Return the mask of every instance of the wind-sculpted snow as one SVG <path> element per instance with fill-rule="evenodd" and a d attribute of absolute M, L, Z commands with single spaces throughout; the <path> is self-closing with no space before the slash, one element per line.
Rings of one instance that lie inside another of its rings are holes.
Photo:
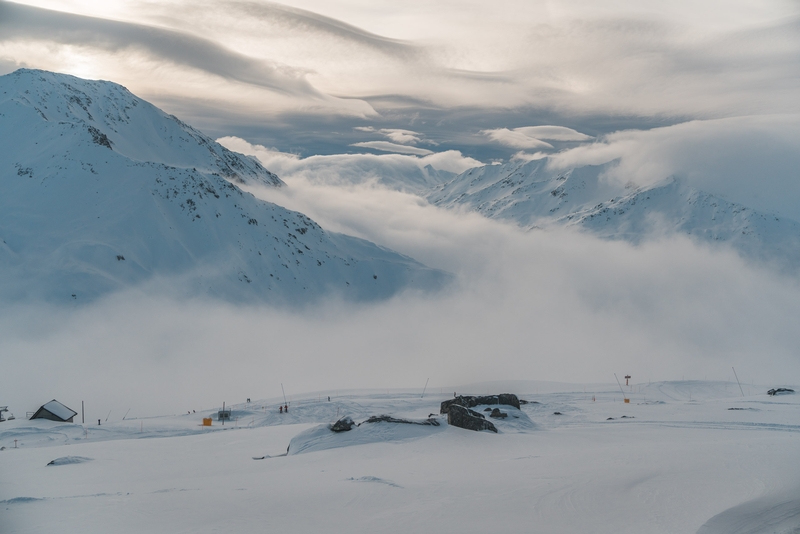
<path fill-rule="evenodd" d="M 385 298 L 404 288 L 435 289 L 449 277 L 394 252 L 357 238 L 326 232 L 306 216 L 260 200 L 236 187 L 235 182 L 281 187 L 284 183 L 253 159 L 231 152 L 117 85 L 39 71 L 21 70 L 0 78 L 0 137 L 5 141 L 0 166 L 0 297 L 7 301 L 37 298 L 52 301 L 89 301 L 112 291 L 148 283 L 178 295 L 207 296 L 238 302 L 306 302 L 332 292 L 356 300 Z"/>
<path fill-rule="evenodd" d="M 781 269 L 796 273 L 800 260 L 800 222 L 756 211 L 743 205 L 731 202 L 691 187 L 675 176 L 650 187 L 621 186 L 603 179 L 603 173 L 614 163 L 598 166 L 586 166 L 568 170 L 549 169 L 546 159 L 475 168 L 465 172 L 429 193 L 428 199 L 437 206 L 474 210 L 488 217 L 508 221 L 528 229 L 562 225 L 581 228 L 607 239 L 622 239 L 636 244 L 648 238 L 677 233 L 689 235 L 702 242 L 727 244 L 746 257 L 775 262 Z"/>

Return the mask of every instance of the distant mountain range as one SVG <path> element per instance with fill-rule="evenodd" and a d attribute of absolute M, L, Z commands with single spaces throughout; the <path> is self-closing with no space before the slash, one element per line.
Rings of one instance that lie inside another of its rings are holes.
<path fill-rule="evenodd" d="M 677 233 L 691 236 L 701 242 L 729 245 L 746 257 L 773 264 L 780 270 L 796 273 L 800 270 L 800 222 L 757 211 L 699 190 L 674 177 L 649 187 L 625 187 L 615 185 L 599 178 L 607 166 L 586 166 L 563 171 L 549 170 L 546 159 L 473 168 L 434 188 L 426 195 L 429 201 L 438 206 L 473 210 L 490 218 L 511 222 L 527 229 L 566 226 L 581 228 L 603 238 L 625 240 L 636 244 L 645 239 Z"/>
<path fill-rule="evenodd" d="M 254 159 L 231 152 L 193 128 L 134 95 L 117 84 L 22 68 L 0 78 L 0 193 L 0 301 L 38 300 L 61 302 L 90 301 L 111 292 L 150 283 L 181 296 L 209 296 L 237 302 L 307 302 L 331 293 L 359 300 L 386 298 L 406 288 L 435 289 L 449 281 L 449 275 L 367 241 L 327 231 L 304 215 L 258 199 L 236 187 L 244 183 L 283 187 L 283 182 Z"/>

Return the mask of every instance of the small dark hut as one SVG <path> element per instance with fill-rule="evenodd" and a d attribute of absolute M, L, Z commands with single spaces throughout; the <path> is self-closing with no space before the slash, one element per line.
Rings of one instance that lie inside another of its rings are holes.
<path fill-rule="evenodd" d="M 78 413 L 55 400 L 53 400 L 41 406 L 30 418 L 31 420 L 41 418 L 61 422 L 73 422 L 73 418 Z"/>

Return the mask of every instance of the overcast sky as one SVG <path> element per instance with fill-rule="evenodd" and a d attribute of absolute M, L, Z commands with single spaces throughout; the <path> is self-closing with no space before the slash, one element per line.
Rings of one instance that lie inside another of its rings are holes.
<path fill-rule="evenodd" d="M 253 191 L 259 196 L 308 213 L 327 228 L 365 237 L 458 275 L 458 287 L 443 295 L 410 296 L 366 308 L 329 302 L 307 312 L 235 308 L 217 303 L 169 302 L 159 298 L 118 296 L 78 311 L 29 308 L 0 311 L 0 350 L 19 356 L 3 372 L 39 373 L 39 382 L 6 385 L 29 403 L 82 390 L 97 403 L 138 404 L 144 413 L 206 406 L 219 396 L 277 396 L 280 380 L 290 381 L 295 391 L 336 387 L 395 387 L 431 381 L 440 385 L 506 378 L 590 381 L 611 381 L 613 371 L 631 373 L 638 379 L 727 378 L 732 364 L 754 380 L 771 383 L 800 373 L 799 282 L 721 249 L 710 249 L 677 236 L 635 247 L 566 232 L 528 234 L 469 214 L 444 212 L 412 195 L 388 189 L 370 178 L 414 176 L 426 165 L 456 173 L 483 163 L 545 157 L 562 167 L 620 161 L 608 179 L 645 185 L 676 174 L 698 187 L 761 210 L 800 219 L 800 2 L 786 0 L 597 1 L 581 0 L 537 1 L 300 0 L 285 3 L 227 0 L 118 1 L 40 0 L 15 3 L 0 0 L 0 75 L 25 66 L 114 81 L 236 149 L 255 154 L 289 184 L 283 192 Z M 223 381 L 218 374 L 220 357 L 231 365 Z M 147 402 L 140 395 L 154 388 L 161 392 Z M 56 354 L 65 358 L 44 372 Z"/>
<path fill-rule="evenodd" d="M 115 81 L 214 135 L 237 135 L 257 144 L 307 154 L 364 151 L 350 144 L 385 141 L 381 129 L 408 129 L 444 147 L 481 159 L 510 157 L 519 146 L 481 132 L 547 125 L 566 126 L 593 136 L 625 128 L 663 126 L 684 120 L 800 113 L 800 4 L 794 1 L 740 0 L 653 2 L 636 0 L 612 2 L 511 0 L 498 2 L 467 0 L 439 2 L 374 0 L 304 1 L 281 3 L 230 0 L 101 2 L 86 0 L 39 0 L 20 3 L 0 2 L 0 71 L 26 66 Z M 354 129 L 372 126 L 373 132 Z"/>

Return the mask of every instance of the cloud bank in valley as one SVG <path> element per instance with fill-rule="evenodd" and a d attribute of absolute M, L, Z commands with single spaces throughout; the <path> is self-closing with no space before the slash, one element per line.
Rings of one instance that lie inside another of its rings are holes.
<path fill-rule="evenodd" d="M 235 306 L 212 301 L 180 301 L 163 298 L 161 291 L 130 291 L 84 308 L 43 309 L 33 305 L 1 312 L 0 350 L 11 356 L 4 365 L 4 391 L 18 403 L 29 405 L 54 397 L 73 405 L 82 400 L 120 415 L 133 405 L 132 415 L 171 413 L 251 398 L 279 397 L 281 382 L 294 394 L 305 391 L 421 386 L 430 377 L 432 387 L 514 378 L 566 381 L 611 382 L 614 373 L 631 373 L 640 380 L 728 379 L 731 365 L 747 380 L 771 386 L 800 371 L 796 353 L 800 290 L 798 282 L 742 261 L 732 252 L 707 249 L 679 236 L 635 247 L 566 231 L 524 233 L 473 214 L 445 211 L 423 203 L 415 196 L 372 184 L 322 185 L 286 176 L 290 187 L 277 191 L 252 189 L 253 193 L 310 214 L 326 228 L 360 235 L 457 274 L 458 284 L 439 294 L 407 294 L 379 304 L 357 305 L 325 300 L 302 310 Z M 36 380 L 9 379 L 36 375 Z"/>
<path fill-rule="evenodd" d="M 778 115 L 741 117 L 688 122 L 668 127 L 642 131 L 633 130 L 616 132 L 602 137 L 598 142 L 586 144 L 557 153 L 551 157 L 550 166 L 564 169 L 585 165 L 597 165 L 617 160 L 618 164 L 607 174 L 607 178 L 624 184 L 649 185 L 674 175 L 685 179 L 699 189 L 765 212 L 774 213 L 800 221 L 800 174 L 800 114 L 782 114 Z"/>

